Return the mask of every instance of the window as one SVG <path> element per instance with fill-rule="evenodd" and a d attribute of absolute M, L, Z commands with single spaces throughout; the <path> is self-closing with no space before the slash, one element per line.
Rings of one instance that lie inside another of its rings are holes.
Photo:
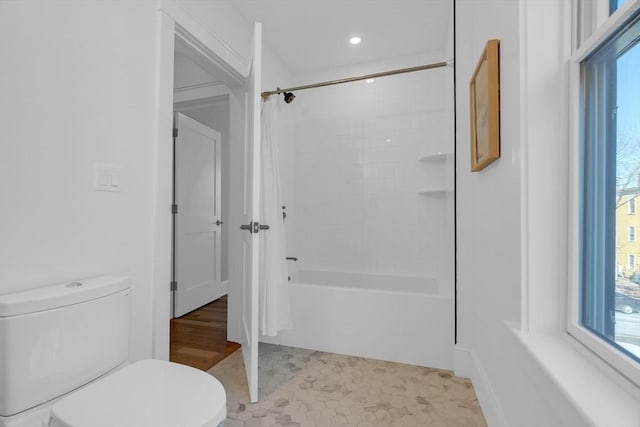
<path fill-rule="evenodd" d="M 568 327 L 568 331 L 634 381 L 640 385 L 640 314 L 634 311 L 630 314 L 620 311 L 619 301 L 623 298 L 640 307 L 640 286 L 635 273 L 636 231 L 626 213 L 635 213 L 635 198 L 640 190 L 637 177 L 640 170 L 640 53 L 640 1 L 618 0 L 614 7 L 622 9 L 605 24 L 606 30 L 587 46 L 582 46 L 574 59 L 578 69 L 576 89 L 579 95 L 577 188 L 578 195 L 577 218 L 578 245 L 575 301 Z M 626 258 L 627 270 L 621 268 Z"/>
<path fill-rule="evenodd" d="M 609 10 L 610 14 L 612 14 L 627 0 L 610 0 L 609 6 Z"/>

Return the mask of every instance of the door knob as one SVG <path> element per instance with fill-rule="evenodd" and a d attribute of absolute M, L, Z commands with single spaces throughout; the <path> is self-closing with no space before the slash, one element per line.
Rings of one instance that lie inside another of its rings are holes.
<path fill-rule="evenodd" d="M 252 222 L 246 225 L 241 225 L 240 228 L 242 230 L 246 230 L 253 234 L 254 233 L 258 234 L 260 230 L 269 230 L 271 226 L 267 225 L 259 224 L 259 222 L 253 222 L 252 220 Z"/>
<path fill-rule="evenodd" d="M 214 223 L 218 226 L 219 226 L 223 224 L 223 222 L 219 220 L 218 220 Z"/>

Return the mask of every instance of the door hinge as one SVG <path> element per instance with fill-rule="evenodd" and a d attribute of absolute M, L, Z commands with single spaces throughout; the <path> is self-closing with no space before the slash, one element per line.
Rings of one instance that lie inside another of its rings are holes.
<path fill-rule="evenodd" d="M 173 214 L 177 214 L 178 212 L 178 205 L 176 204 L 172 204 L 171 209 L 171 213 Z"/>
<path fill-rule="evenodd" d="M 174 127 L 172 131 L 173 138 L 177 138 L 178 136 L 178 128 L 176 127 Z"/>
<path fill-rule="evenodd" d="M 170 290 L 173 291 L 177 291 L 177 281 L 171 281 L 170 284 Z"/>

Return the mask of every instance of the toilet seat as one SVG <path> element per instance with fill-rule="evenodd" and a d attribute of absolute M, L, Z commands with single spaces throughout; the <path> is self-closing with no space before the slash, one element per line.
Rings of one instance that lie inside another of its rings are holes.
<path fill-rule="evenodd" d="M 226 417 L 226 394 L 220 382 L 212 376 L 202 371 L 175 363 L 157 360 L 143 360 L 130 365 L 75 392 L 55 404 L 51 411 L 50 427 L 217 427 Z"/>

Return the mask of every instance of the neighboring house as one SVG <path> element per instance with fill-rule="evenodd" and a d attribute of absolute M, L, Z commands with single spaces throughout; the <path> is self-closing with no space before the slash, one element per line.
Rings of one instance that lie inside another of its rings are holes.
<path fill-rule="evenodd" d="M 630 278 L 634 272 L 640 272 L 640 232 L 640 187 L 632 187 L 619 191 L 616 206 L 616 258 L 617 274 Z"/>

